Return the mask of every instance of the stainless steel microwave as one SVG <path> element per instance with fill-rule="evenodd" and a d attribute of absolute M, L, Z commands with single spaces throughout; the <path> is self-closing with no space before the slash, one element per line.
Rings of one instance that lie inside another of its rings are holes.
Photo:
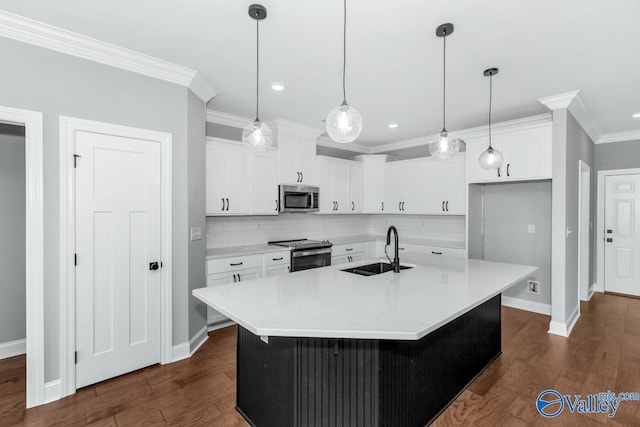
<path fill-rule="evenodd" d="M 317 212 L 319 209 L 319 188 L 311 186 L 285 185 L 279 185 L 279 212 Z"/>

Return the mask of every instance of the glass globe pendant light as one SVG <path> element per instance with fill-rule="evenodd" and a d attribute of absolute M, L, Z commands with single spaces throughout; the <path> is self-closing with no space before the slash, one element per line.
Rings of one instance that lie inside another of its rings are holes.
<path fill-rule="evenodd" d="M 249 16 L 256 21 L 256 113 L 255 120 L 244 129 L 242 136 L 242 140 L 246 147 L 261 151 L 271 147 L 273 143 L 273 137 L 271 129 L 264 123 L 260 121 L 259 116 L 259 22 L 267 17 L 267 12 L 264 6 L 258 4 L 249 5 Z"/>
<path fill-rule="evenodd" d="M 343 101 L 341 105 L 331 110 L 326 119 L 326 131 L 330 138 L 336 142 L 341 143 L 350 143 L 357 139 L 361 132 L 363 125 L 363 121 L 359 112 L 347 103 L 346 98 L 346 86 L 345 82 L 346 72 L 346 17 L 347 13 L 346 4 L 346 0 L 344 0 L 343 43 L 343 71 L 342 75 L 343 97 Z"/>
<path fill-rule="evenodd" d="M 454 26 L 450 22 L 437 27 L 436 31 L 436 35 L 443 38 L 443 43 L 444 47 L 443 54 L 443 127 L 441 132 L 433 136 L 429 144 L 429 151 L 432 157 L 443 160 L 447 160 L 453 157 L 459 152 L 461 139 L 455 137 L 452 133 L 448 132 L 446 128 L 446 39 L 454 30 Z"/>
<path fill-rule="evenodd" d="M 489 147 L 479 156 L 479 163 L 482 168 L 487 169 L 497 169 L 501 167 L 503 162 L 503 156 L 501 152 L 492 147 L 492 136 L 491 132 L 492 116 L 492 77 L 498 73 L 498 68 L 491 68 L 484 71 L 484 76 L 488 76 L 490 79 L 489 113 Z"/>

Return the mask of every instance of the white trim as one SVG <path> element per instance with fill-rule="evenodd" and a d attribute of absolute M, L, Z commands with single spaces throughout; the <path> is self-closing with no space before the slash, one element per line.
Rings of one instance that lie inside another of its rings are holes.
<path fill-rule="evenodd" d="M 549 316 L 551 315 L 551 305 L 543 303 L 527 300 L 519 298 L 509 297 L 502 294 L 502 305 L 518 309 L 541 314 Z"/>
<path fill-rule="evenodd" d="M 591 139 L 594 142 L 598 141 L 601 137 L 602 133 L 598 125 L 593 120 L 585 106 L 579 93 L 578 93 L 568 108 L 572 115 Z"/>
<path fill-rule="evenodd" d="M 625 142 L 629 141 L 640 140 L 640 130 L 634 130 L 628 131 L 615 133 L 611 133 L 603 135 L 598 139 L 593 141 L 597 144 L 611 143 L 618 142 Z"/>
<path fill-rule="evenodd" d="M 280 118 L 277 117 L 267 123 L 272 127 L 272 130 L 283 130 L 283 129 L 296 131 L 299 134 L 305 134 L 316 139 L 320 137 L 324 132 L 324 130 Z"/>
<path fill-rule="evenodd" d="M 190 356 L 193 356 L 201 347 L 208 339 L 208 329 L 206 324 L 205 326 L 192 337 L 189 342 Z M 198 343 L 195 345 L 194 347 L 194 343 Z"/>
<path fill-rule="evenodd" d="M 590 266 L 591 234 L 590 225 L 592 220 L 590 211 L 591 203 L 590 197 L 591 193 L 591 166 L 579 158 L 578 163 L 578 241 L 578 307 L 579 309 L 581 300 L 589 301 L 589 286 L 588 281 L 590 273 Z M 584 266 L 582 262 L 584 246 L 583 234 L 586 231 L 588 235 L 586 245 L 587 256 L 589 260 L 587 263 L 587 289 L 583 289 L 583 283 L 585 280 L 583 273 Z M 584 198 L 583 186 L 586 185 L 588 190 L 586 194 L 586 200 Z M 586 201 L 587 205 L 587 211 L 583 213 L 583 206 Z M 587 220 L 583 224 L 583 214 L 586 214 Z M 584 174 L 588 174 L 588 179 L 584 179 Z M 582 229 L 586 226 L 586 230 Z"/>
<path fill-rule="evenodd" d="M 568 92 L 538 99 L 538 102 L 545 106 L 551 110 L 564 109 L 568 108 L 578 94 L 579 90 Z"/>
<path fill-rule="evenodd" d="M 5 11 L 0 10 L 0 35 L 15 40 L 62 53 L 118 68 L 139 74 L 187 87 L 195 86 L 191 89 L 206 102 L 215 96 L 215 92 L 208 83 L 203 83 L 204 77 L 198 77 L 195 70 L 112 44 Z"/>
<path fill-rule="evenodd" d="M 594 294 L 595 294 L 596 290 L 595 290 L 597 286 L 594 282 L 590 287 L 587 299 L 587 301 L 590 301 Z"/>
<path fill-rule="evenodd" d="M 211 324 L 207 326 L 208 332 L 209 332 L 225 328 L 236 324 L 237 323 L 231 320 L 227 320 L 225 321 L 220 322 L 213 324 Z"/>
<path fill-rule="evenodd" d="M 539 115 L 531 116 L 492 124 L 492 133 L 496 135 L 517 130 L 522 130 L 538 128 L 548 126 L 552 121 L 552 117 L 550 113 L 547 113 Z M 421 136 L 416 138 L 388 143 L 371 147 L 368 154 L 374 154 L 383 153 L 389 151 L 424 146 L 428 143 L 430 136 Z M 488 124 L 476 127 L 452 131 L 458 137 L 464 140 L 483 136 L 487 134 L 488 130 Z"/>
<path fill-rule="evenodd" d="M 45 383 L 44 388 L 44 399 L 43 403 L 49 403 L 58 400 L 62 398 L 61 380 L 56 380 Z"/>
<path fill-rule="evenodd" d="M 210 109 L 206 109 L 206 122 L 213 123 L 233 127 L 243 129 L 254 121 L 252 119 L 219 111 Z"/>
<path fill-rule="evenodd" d="M 43 124 L 42 113 L 32 111 L 0 106 L 0 122 L 20 125 L 25 127 L 26 231 L 26 349 L 27 381 L 26 404 L 27 408 L 43 404 L 44 388 L 44 367 L 45 363 L 44 340 L 44 216 L 43 193 Z"/>
<path fill-rule="evenodd" d="M 161 214 L 162 270 L 161 301 L 161 364 L 172 362 L 172 204 L 172 134 L 62 116 L 60 116 L 60 263 L 61 363 L 61 379 L 60 391 L 61 398 L 76 392 L 74 353 L 76 348 L 75 337 L 75 268 L 73 263 L 75 248 L 75 231 L 74 196 L 75 192 L 73 158 L 75 143 L 75 133 L 79 131 L 90 132 L 158 142 L 161 146 L 162 166 Z"/>
<path fill-rule="evenodd" d="M 201 72 L 197 72 L 195 76 L 189 85 L 189 87 L 193 93 L 197 95 L 200 99 L 207 103 L 217 95 L 217 92 L 206 78 Z"/>
<path fill-rule="evenodd" d="M 0 359 L 4 359 L 24 354 L 26 353 L 26 339 L 22 339 L 3 343 L 0 343 Z"/>
<path fill-rule="evenodd" d="M 596 283 L 594 284 L 596 292 L 605 292 L 606 285 L 605 282 L 605 258 L 604 254 L 605 248 L 604 240 L 605 228 L 606 189 L 606 176 L 631 175 L 640 174 L 640 168 L 635 168 L 631 169 L 598 170 L 597 195 L 597 224 L 596 233 L 602 233 L 600 237 L 596 234 L 597 247 L 596 258 L 596 263 L 597 269 L 596 273 L 597 279 Z"/>
<path fill-rule="evenodd" d="M 579 307 L 576 307 L 566 323 L 561 322 L 557 321 L 550 321 L 550 327 L 548 333 L 565 337 L 569 337 L 571 332 L 578 320 L 580 316 Z"/>
<path fill-rule="evenodd" d="M 190 352 L 189 350 L 190 346 L 189 342 L 186 342 L 172 347 L 172 362 L 175 362 L 186 359 L 190 357 Z"/>
<path fill-rule="evenodd" d="M 172 358 L 171 363 L 186 359 L 194 355 L 208 339 L 208 329 L 206 325 L 199 331 L 187 342 L 176 345 L 172 347 Z M 191 350 L 190 350 L 194 343 L 198 344 Z"/>

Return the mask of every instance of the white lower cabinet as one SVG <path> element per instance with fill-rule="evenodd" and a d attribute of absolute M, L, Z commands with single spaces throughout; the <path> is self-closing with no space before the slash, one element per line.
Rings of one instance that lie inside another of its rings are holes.
<path fill-rule="evenodd" d="M 290 251 L 280 251 L 282 252 L 268 253 L 263 255 L 263 276 L 268 277 L 286 274 L 290 272 L 290 258 L 291 256 Z"/>
<path fill-rule="evenodd" d="M 363 261 L 371 257 L 371 244 L 368 242 L 360 242 L 351 244 L 335 245 L 332 248 L 332 265 L 337 265 Z"/>

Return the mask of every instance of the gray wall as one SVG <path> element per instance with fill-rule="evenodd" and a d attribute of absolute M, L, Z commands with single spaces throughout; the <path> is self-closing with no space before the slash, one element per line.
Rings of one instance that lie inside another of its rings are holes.
<path fill-rule="evenodd" d="M 0 339 L 0 344 L 13 341 L 25 339 L 26 335 L 26 305 L 25 296 L 26 292 L 25 271 L 25 145 L 24 128 L 0 123 L 0 272 Z"/>
<path fill-rule="evenodd" d="M 566 258 L 565 262 L 566 268 L 566 314 L 570 315 L 578 300 L 579 284 L 578 262 L 579 256 L 578 244 L 579 232 L 579 160 L 582 160 L 591 167 L 591 193 L 590 197 L 591 209 L 590 217 L 592 223 L 595 216 L 597 202 L 596 197 L 597 192 L 596 181 L 596 174 L 594 170 L 595 145 L 573 116 L 568 112 L 567 120 L 566 192 L 566 226 L 570 228 L 572 232 L 566 242 Z M 595 264 L 595 234 L 593 226 L 590 232 L 590 246 L 589 244 L 591 267 L 589 285 L 594 283 L 593 276 Z"/>
<path fill-rule="evenodd" d="M 222 138 L 237 141 L 241 141 L 242 137 L 243 129 L 238 128 L 214 123 L 206 122 L 206 136 Z"/>
<path fill-rule="evenodd" d="M 202 227 L 202 239 L 189 243 L 189 290 L 188 294 L 189 332 L 189 337 L 194 337 L 206 324 L 207 306 L 191 295 L 191 290 L 202 287 L 206 287 L 205 268 L 206 234 L 205 207 L 206 166 L 205 143 L 205 126 L 206 120 L 205 103 L 199 98 L 189 91 L 187 103 L 188 113 L 188 163 L 189 183 L 188 187 L 189 227 Z"/>
<path fill-rule="evenodd" d="M 495 184 L 481 186 L 477 185 L 470 186 L 470 232 L 469 257 L 479 258 L 479 251 L 484 247 L 484 259 L 488 260 L 536 266 L 540 268 L 537 273 L 515 285 L 504 293 L 505 296 L 546 304 L 551 304 L 551 181 Z M 484 187 L 484 227 L 485 233 L 483 243 L 478 231 L 480 224 L 477 220 L 471 222 L 471 218 L 482 218 L 481 198 L 479 196 L 479 187 Z M 535 280 L 540 282 L 540 295 L 527 292 L 527 280 Z M 529 223 L 535 225 L 535 233 L 531 234 L 527 231 Z"/>
<path fill-rule="evenodd" d="M 195 173 L 188 177 L 187 123 L 188 109 L 188 90 L 180 86 L 0 37 L 0 49 L 3 53 L 3 62 L 12 66 L 2 68 L 0 72 L 1 105 L 44 112 L 44 205 L 45 261 L 44 270 L 45 284 L 45 381 L 59 379 L 60 325 L 59 301 L 60 295 L 59 270 L 59 139 L 59 116 L 62 115 L 166 132 L 173 134 L 173 285 L 174 289 L 173 320 L 173 345 L 188 342 L 189 322 L 187 304 L 189 288 L 189 250 L 188 239 L 189 217 L 189 181 L 197 181 Z"/>

